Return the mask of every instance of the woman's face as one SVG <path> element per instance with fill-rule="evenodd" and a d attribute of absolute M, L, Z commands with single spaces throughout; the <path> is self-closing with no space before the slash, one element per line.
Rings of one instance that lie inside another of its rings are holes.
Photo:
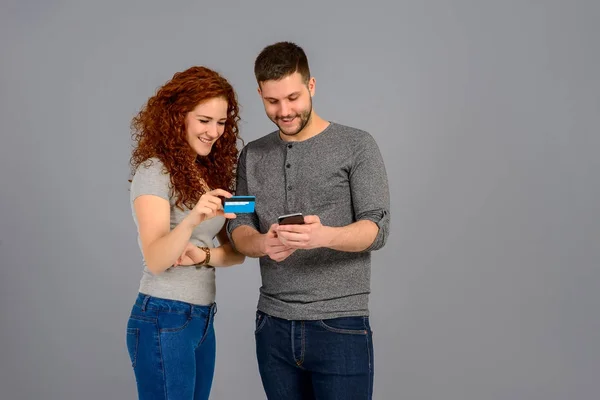
<path fill-rule="evenodd" d="M 221 97 L 217 97 L 205 101 L 197 105 L 192 111 L 187 114 L 185 119 L 187 135 L 187 140 L 194 152 L 201 156 L 205 156 L 209 154 L 213 145 L 224 132 L 228 106 L 227 100 Z"/>

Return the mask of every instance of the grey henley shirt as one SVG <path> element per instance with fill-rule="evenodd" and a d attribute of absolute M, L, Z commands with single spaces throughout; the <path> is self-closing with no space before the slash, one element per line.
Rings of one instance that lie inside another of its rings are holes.
<path fill-rule="evenodd" d="M 372 245 L 363 252 L 345 252 L 324 248 L 305 250 L 297 250 L 282 262 L 275 262 L 267 256 L 259 258 L 262 281 L 257 309 L 273 316 L 290 320 L 315 320 L 349 316 L 369 316 L 368 301 L 370 289 L 371 252 L 384 246 L 388 235 L 390 219 L 388 181 L 381 153 L 373 137 L 365 131 L 331 122 L 326 129 L 314 137 L 298 142 L 284 142 L 276 131 L 247 144 L 241 152 L 238 164 L 236 195 L 256 195 L 255 213 L 239 214 L 227 224 L 228 235 L 241 225 L 248 225 L 261 233 L 266 233 L 271 225 L 277 222 L 277 216 L 301 211 L 305 215 L 318 215 L 323 225 L 341 227 L 360 220 L 370 220 L 377 224 L 379 231 Z"/>

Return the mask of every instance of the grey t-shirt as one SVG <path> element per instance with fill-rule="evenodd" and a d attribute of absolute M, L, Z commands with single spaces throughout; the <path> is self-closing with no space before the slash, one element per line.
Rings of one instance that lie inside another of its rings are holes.
<path fill-rule="evenodd" d="M 279 318 L 312 320 L 349 316 L 368 316 L 368 298 L 370 291 L 371 252 L 385 245 L 389 228 L 389 193 L 385 167 L 378 147 L 372 136 L 365 131 L 331 122 L 326 129 L 314 137 L 298 142 L 284 142 L 276 131 L 246 145 L 239 157 L 236 195 L 256 195 L 255 214 L 237 214 L 237 218 L 228 221 L 228 234 L 241 225 L 248 225 L 264 234 L 280 215 L 297 212 L 319 216 L 323 225 L 341 227 L 360 220 L 371 220 L 379 226 L 379 232 L 372 245 L 363 252 L 345 252 L 328 249 L 297 250 L 283 262 L 275 262 L 267 256 L 259 258 L 262 280 L 258 309 Z"/>
<path fill-rule="evenodd" d="M 148 269 L 143 259 L 143 270 L 139 288 L 140 293 L 162 298 L 182 301 L 197 305 L 208 305 L 214 302 L 216 289 L 214 267 L 196 266 L 186 266 L 172 267 L 160 274 L 154 275 Z M 190 211 L 187 207 L 182 210 L 174 206 L 176 199 L 171 196 L 171 189 L 170 176 L 163 168 L 162 162 L 156 158 L 151 158 L 138 167 L 132 179 L 130 195 L 130 204 L 135 223 L 138 228 L 138 244 L 141 251 L 141 242 L 139 236 L 139 227 L 133 203 L 136 198 L 141 195 L 154 195 L 170 201 L 170 225 L 171 229 L 175 228 L 185 217 Z M 190 242 L 199 246 L 214 247 L 214 238 L 225 224 L 225 218 L 219 216 L 203 222 L 194 229 Z"/>

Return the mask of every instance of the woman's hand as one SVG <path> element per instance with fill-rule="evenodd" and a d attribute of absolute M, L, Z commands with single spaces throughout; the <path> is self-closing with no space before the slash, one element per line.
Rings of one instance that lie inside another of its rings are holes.
<path fill-rule="evenodd" d="M 222 189 L 215 189 L 202 195 L 196 205 L 191 211 L 190 216 L 194 225 L 197 225 L 216 216 L 223 216 L 226 218 L 235 218 L 236 214 L 230 213 L 225 214 L 223 211 L 223 204 L 220 196 L 227 198 L 232 197 L 232 194 Z"/>
<path fill-rule="evenodd" d="M 195 245 L 189 242 L 186 246 L 183 252 L 176 261 L 173 266 L 175 267 L 180 266 L 189 266 L 199 264 L 203 262 L 206 256 L 206 254 Z"/>

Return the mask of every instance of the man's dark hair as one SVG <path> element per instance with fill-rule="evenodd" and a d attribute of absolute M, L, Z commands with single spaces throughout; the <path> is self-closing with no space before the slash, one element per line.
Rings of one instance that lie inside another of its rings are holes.
<path fill-rule="evenodd" d="M 310 72 L 307 57 L 303 49 L 294 43 L 290 42 L 279 42 L 266 47 L 260 52 L 255 61 L 254 72 L 258 83 L 264 82 L 270 80 L 279 80 L 296 72 L 300 73 L 303 80 L 306 85 L 310 78 Z"/>

